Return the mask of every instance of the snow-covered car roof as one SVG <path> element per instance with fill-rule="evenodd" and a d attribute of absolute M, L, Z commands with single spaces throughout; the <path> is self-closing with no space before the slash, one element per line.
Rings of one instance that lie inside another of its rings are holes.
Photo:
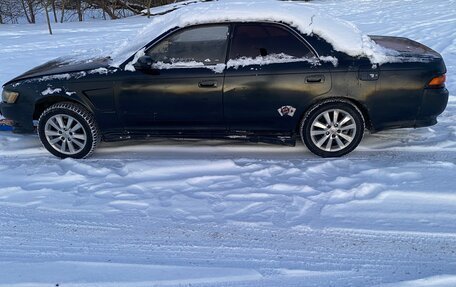
<path fill-rule="evenodd" d="M 309 35 L 316 34 L 332 45 L 335 50 L 356 57 L 364 56 L 369 58 L 372 63 L 385 63 L 388 59 L 385 49 L 378 45 L 351 23 L 334 17 L 316 9 L 309 3 L 301 3 L 270 0 L 234 1 L 222 1 L 200 2 L 180 6 L 176 9 L 163 15 L 153 17 L 150 24 L 146 25 L 143 29 L 113 52 L 112 57 L 114 66 L 118 66 L 140 50 L 151 41 L 167 31 L 177 27 L 183 27 L 200 24 L 227 22 L 245 22 L 264 21 L 285 23 L 299 30 L 302 34 Z"/>

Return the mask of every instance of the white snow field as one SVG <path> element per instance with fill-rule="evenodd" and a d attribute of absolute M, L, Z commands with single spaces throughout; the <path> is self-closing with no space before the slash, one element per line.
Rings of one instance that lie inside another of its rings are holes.
<path fill-rule="evenodd" d="M 365 33 L 372 34 L 405 36 L 432 47 L 444 56 L 448 69 L 448 86 L 451 94 L 449 106 L 434 127 L 388 131 L 366 136 L 357 151 L 340 159 L 321 159 L 314 156 L 301 144 L 293 148 L 263 144 L 250 144 L 236 141 L 156 140 L 149 142 L 105 144 L 88 160 L 60 160 L 53 157 L 41 147 L 36 135 L 17 135 L 0 131 L 0 286 L 91 286 L 107 287 L 116 286 L 338 286 L 386 286 L 393 287 L 426 286 L 456 286 L 456 68 L 456 1 L 405 0 L 316 0 L 305 4 L 354 23 Z M 93 53 L 93 49 L 102 50 L 119 46 L 123 39 L 144 27 L 151 20 L 140 16 L 116 21 L 96 21 L 54 25 L 55 36 L 48 36 L 45 25 L 0 25 L 0 82 L 4 82 L 32 67 L 59 56 Z"/>

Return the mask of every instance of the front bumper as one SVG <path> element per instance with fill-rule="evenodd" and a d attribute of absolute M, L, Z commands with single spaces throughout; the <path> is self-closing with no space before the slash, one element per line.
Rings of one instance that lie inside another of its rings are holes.
<path fill-rule="evenodd" d="M 34 133 L 33 118 L 33 111 L 29 105 L 23 105 L 16 103 L 14 104 L 0 103 L 0 112 L 5 118 L 13 121 L 13 127 L 14 132 L 19 133 Z"/>

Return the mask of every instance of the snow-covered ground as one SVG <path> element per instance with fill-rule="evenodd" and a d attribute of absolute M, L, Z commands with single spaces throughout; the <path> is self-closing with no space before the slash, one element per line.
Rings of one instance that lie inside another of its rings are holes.
<path fill-rule="evenodd" d="M 319 0 L 306 4 L 355 23 L 366 33 L 405 36 L 421 42 L 442 53 L 448 66 L 448 87 L 452 95 L 447 110 L 439 119 L 439 124 L 431 128 L 388 131 L 366 137 L 356 151 L 342 159 L 321 159 L 314 156 L 300 144 L 294 148 L 262 144 L 222 141 L 160 141 L 104 144 L 90 160 L 59 160 L 49 155 L 40 145 L 37 137 L 0 132 L 0 286 L 200 286 L 456 286 L 456 93 L 456 1 L 402 0 L 393 1 Z M 145 17 L 133 17 L 124 20 L 59 24 L 54 27 L 55 36 L 49 36 L 44 25 L 0 25 L 0 79 L 2 83 L 25 70 L 58 56 L 87 53 L 112 47 L 151 21 Z"/>

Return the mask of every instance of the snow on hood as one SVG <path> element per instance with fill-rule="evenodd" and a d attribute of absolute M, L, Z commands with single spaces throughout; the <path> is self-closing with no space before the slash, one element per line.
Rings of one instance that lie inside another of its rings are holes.
<path fill-rule="evenodd" d="M 105 57 L 103 58 L 91 58 L 91 55 L 83 55 L 79 56 L 67 56 L 54 59 L 36 67 L 20 75 L 5 83 L 5 85 L 16 81 L 15 86 L 19 85 L 21 81 L 33 79 L 37 81 L 58 80 L 68 80 L 71 78 L 80 78 L 86 76 L 86 70 L 91 74 L 96 74 L 94 73 L 104 74 L 108 73 L 107 67 L 109 67 L 110 59 Z"/>
<path fill-rule="evenodd" d="M 233 21 L 245 22 L 258 21 L 282 22 L 296 28 L 302 33 L 308 35 L 317 34 L 331 44 L 335 50 L 342 52 L 354 57 L 365 56 L 369 58 L 371 62 L 381 64 L 389 61 L 391 57 L 387 55 L 387 50 L 378 45 L 351 23 L 346 21 L 337 19 L 313 8 L 312 4 L 266 0 L 256 1 L 231 1 L 201 2 L 183 6 L 162 16 L 157 16 L 135 36 L 122 44 L 112 55 L 114 67 L 121 64 L 151 41 L 170 29 L 198 24 L 204 24 L 216 22 Z"/>

